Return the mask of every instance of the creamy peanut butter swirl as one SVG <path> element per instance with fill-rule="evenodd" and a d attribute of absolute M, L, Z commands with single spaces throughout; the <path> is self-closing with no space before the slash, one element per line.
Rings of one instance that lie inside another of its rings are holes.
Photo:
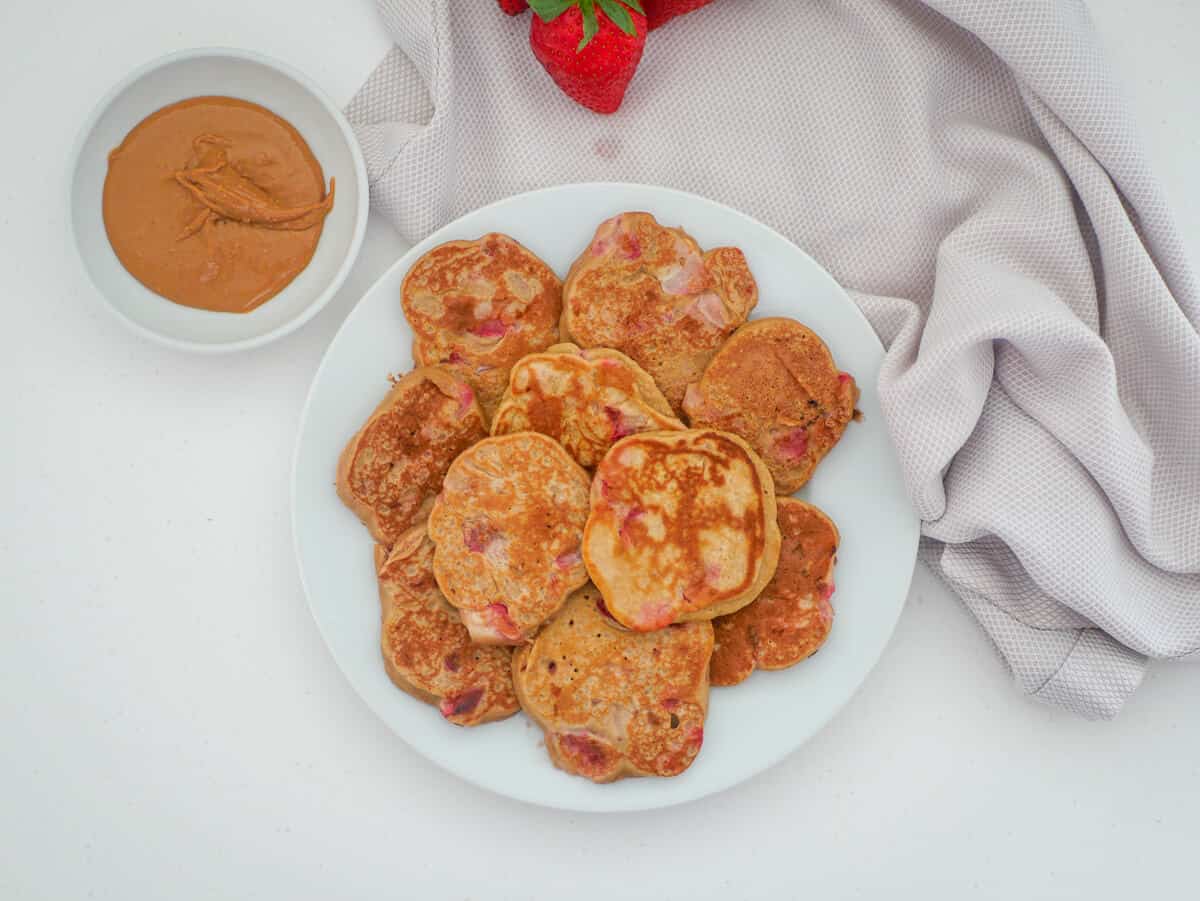
<path fill-rule="evenodd" d="M 160 109 L 138 124 L 110 154 L 103 195 L 103 219 L 111 247 L 126 270 L 150 290 L 177 304 L 218 312 L 247 313 L 284 290 L 311 262 L 334 202 L 334 180 L 326 191 L 323 170 L 305 140 L 292 125 L 262 106 L 233 97 L 194 97 Z"/>
<path fill-rule="evenodd" d="M 305 230 L 321 224 L 333 205 L 335 193 L 336 179 L 330 179 L 330 190 L 322 200 L 294 207 L 284 206 L 264 190 L 229 164 L 227 150 L 233 143 L 219 136 L 206 134 L 195 138 L 193 146 L 199 162 L 195 167 L 180 169 L 174 173 L 174 180 L 186 190 L 204 207 L 179 236 L 181 240 L 197 233 L 212 216 L 270 229 Z"/>

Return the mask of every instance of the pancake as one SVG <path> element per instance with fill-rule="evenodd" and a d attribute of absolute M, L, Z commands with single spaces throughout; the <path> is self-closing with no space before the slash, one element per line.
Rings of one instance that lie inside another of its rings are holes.
<path fill-rule="evenodd" d="M 635 633 L 618 627 L 604 611 L 603 602 L 595 586 L 588 585 L 575 593 L 532 643 L 518 650 L 513 659 L 514 683 L 522 708 L 545 732 L 545 745 L 554 763 L 561 769 L 602 783 L 628 776 L 674 776 L 688 769 L 701 747 L 708 700 L 709 661 L 713 645 L 713 629 L 707 621 L 683 624 L 651 633 Z"/>
<path fill-rule="evenodd" d="M 519 358 L 554 345 L 559 339 L 558 323 L 561 311 L 561 281 L 540 258 L 508 236 L 491 233 L 473 241 L 453 241 L 431 249 L 416 262 L 403 280 L 401 296 L 404 313 L 414 332 L 414 358 L 422 365 L 443 364 L 474 387 L 489 418 L 507 385 L 509 369 Z"/>
<path fill-rule="evenodd" d="M 697 380 L 714 352 L 745 320 L 757 302 L 757 286 L 741 251 L 728 246 L 705 252 L 682 229 L 662 227 L 648 212 L 626 212 L 601 224 L 587 250 L 574 262 L 563 288 L 563 337 L 585 347 L 606 346 L 627 354 L 650 374 L 678 415 L 686 386 Z"/>
<path fill-rule="evenodd" d="M 778 499 L 778 525 L 783 539 L 776 574 L 755 601 L 732 614 L 714 620 L 716 643 L 711 664 L 711 684 L 725 686 L 740 683 L 755 669 L 776 670 L 787 668 L 814 654 L 826 640 L 833 622 L 833 610 L 830 600 L 834 591 L 833 574 L 840 534 L 833 522 L 816 507 L 796 499 L 782 497 Z"/>
<path fill-rule="evenodd" d="M 854 414 L 860 392 L 852 376 L 839 370 L 824 342 L 807 327 L 791 319 L 777 317 L 757 320 L 742 326 L 716 354 L 697 383 L 689 386 L 683 406 L 693 426 L 722 429 L 741 436 L 758 452 L 771 471 L 778 494 L 791 494 L 804 485 L 820 462 L 841 437 Z"/>
<path fill-rule="evenodd" d="M 624 354 L 607 348 L 581 349 L 569 343 L 552 346 L 546 352 L 525 357 L 513 367 L 508 388 L 491 423 L 493 436 L 532 430 L 553 437 L 585 468 L 593 469 L 615 441 L 628 435 L 653 430 L 684 429 L 683 423 L 678 420 L 648 374 Z"/>
<path fill-rule="evenodd" d="M 335 486 L 342 501 L 365 523 L 375 540 L 388 547 L 413 525 L 424 523 L 450 463 L 459 453 L 488 434 L 483 414 L 470 386 L 441 368 L 424 367 L 401 377 L 340 455 Z"/>
<path fill-rule="evenodd" d="M 381 646 L 386 670 L 393 683 L 412 696 L 438 707 L 444 718 L 457 725 L 471 726 L 511 716 L 519 709 L 512 682 L 511 650 L 503 647 L 485 647 L 471 644 L 469 634 L 438 592 L 432 571 L 433 548 L 423 525 L 414 527 L 397 541 L 390 552 L 376 544 L 375 555 L 382 611 Z"/>
<path fill-rule="evenodd" d="M 619 441 L 599 464 L 591 490 L 591 510 L 584 536 L 583 553 L 587 569 L 615 619 L 628 628 L 648 632 L 676 622 L 726 615 L 753 601 L 775 572 L 780 544 L 771 474 L 742 439 L 713 429 L 636 434 Z"/>
<path fill-rule="evenodd" d="M 525 432 L 483 440 L 462 454 L 451 466 L 429 520 L 429 534 L 435 544 L 434 571 L 439 587 L 457 611 L 476 643 L 517 644 L 527 641 L 573 590 L 588 581 L 579 548 L 588 512 L 589 477 L 555 440 L 537 433 Z"/>

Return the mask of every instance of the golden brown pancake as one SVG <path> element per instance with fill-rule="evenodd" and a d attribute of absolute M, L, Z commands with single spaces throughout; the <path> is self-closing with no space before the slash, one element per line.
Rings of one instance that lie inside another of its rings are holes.
<path fill-rule="evenodd" d="M 711 664 L 711 680 L 714 685 L 734 685 L 746 679 L 754 669 L 777 670 L 789 667 L 814 654 L 826 640 L 833 622 L 833 610 L 830 600 L 834 591 L 833 573 L 840 534 L 833 522 L 816 507 L 796 499 L 781 496 L 778 500 L 778 522 L 783 541 L 776 574 L 755 601 L 732 614 L 714 620 L 716 643 Z"/>
<path fill-rule="evenodd" d="M 477 643 L 518 644 L 530 639 L 540 625 L 560 607 L 569 594 L 588 580 L 579 549 L 588 511 L 589 476 L 553 439 L 537 433 L 526 432 L 484 440 L 463 453 L 451 466 L 429 520 L 429 534 L 435 544 L 434 571 L 438 583 Z"/>
<path fill-rule="evenodd" d="M 453 241 L 431 249 L 416 262 L 405 277 L 401 291 L 403 310 L 415 334 L 414 357 L 422 365 L 442 364 L 472 384 L 489 418 L 505 389 L 511 365 L 527 354 L 545 349 L 559 341 L 558 321 L 561 313 L 561 282 L 552 270 L 533 253 L 506 235 L 491 233 L 473 241 Z"/>
<path fill-rule="evenodd" d="M 423 523 L 450 464 L 459 453 L 488 434 L 483 414 L 470 386 L 439 367 L 426 367 L 415 370 L 398 380 L 358 433 L 349 441 L 338 462 L 336 485 L 341 500 L 366 524 L 375 540 L 387 546 L 414 525 Z"/>
<path fill-rule="evenodd" d="M 532 644 L 518 650 L 513 659 L 514 683 L 522 708 L 545 732 L 545 744 L 553 762 L 561 769 L 602 783 L 628 776 L 675 776 L 689 767 L 701 747 L 707 707 L 709 661 L 713 645 L 712 626 L 706 622 L 681 624 L 651 633 L 633 633 L 618 626 L 607 614 L 600 593 L 591 584 L 574 593 L 559 613 L 542 630 Z"/>
<path fill-rule="evenodd" d="M 854 414 L 859 392 L 853 377 L 839 370 L 825 344 L 815 333 L 792 319 L 776 317 L 757 320 L 742 326 L 714 356 L 697 383 L 689 386 L 683 406 L 693 426 L 718 428 L 741 436 L 758 452 L 771 470 L 778 494 L 791 494 L 804 485 L 820 462 L 841 437 Z"/>
<path fill-rule="evenodd" d="M 709 619 L 730 613 L 753 601 L 775 572 L 781 539 L 776 521 L 776 501 L 769 471 L 742 439 L 713 429 L 638 434 L 618 441 L 598 466 L 591 493 L 591 511 L 584 536 L 583 553 L 588 571 L 615 619 L 630 629 L 651 631 L 679 621 Z"/>
<path fill-rule="evenodd" d="M 687 384 L 697 380 L 714 352 L 746 318 L 757 302 L 757 286 L 741 251 L 730 246 L 705 252 L 682 229 L 660 226 L 649 212 L 626 212 L 601 224 L 587 250 L 574 262 L 563 288 L 563 337 L 585 347 L 605 346 L 620 350 L 641 365 L 651 376 L 678 414 Z"/>
<path fill-rule="evenodd" d="M 412 696 L 438 707 L 444 718 L 457 725 L 473 726 L 511 716 L 519 708 L 512 683 L 511 649 L 503 647 L 484 647 L 471 643 L 468 632 L 439 593 L 432 572 L 433 547 L 422 524 L 399 538 L 390 553 L 379 544 L 374 548 L 382 612 L 381 645 L 386 670 L 393 683 Z"/>
<path fill-rule="evenodd" d="M 567 342 L 521 359 L 512 369 L 509 386 L 492 421 L 493 436 L 532 430 L 553 437 L 584 467 L 593 469 L 616 440 L 642 431 L 684 429 L 647 373 L 625 355 L 607 348 L 582 349 Z"/>

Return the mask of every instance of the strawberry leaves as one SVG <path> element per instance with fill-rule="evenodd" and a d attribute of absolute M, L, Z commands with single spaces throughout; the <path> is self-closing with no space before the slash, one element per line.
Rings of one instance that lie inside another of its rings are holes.
<path fill-rule="evenodd" d="M 571 7 L 579 7 L 582 18 L 582 38 L 576 49 L 578 53 L 586 47 L 599 31 L 599 23 L 596 11 L 597 3 L 606 17 L 623 32 L 631 37 L 637 36 L 637 28 L 627 8 L 631 8 L 640 15 L 645 15 L 639 0 L 529 0 L 529 5 L 544 23 L 552 22 Z"/>
<path fill-rule="evenodd" d="M 579 0 L 583 23 L 583 35 L 580 43 L 577 48 L 577 52 L 581 51 L 587 46 L 598 31 L 599 27 L 595 11 L 594 0 Z"/>
<path fill-rule="evenodd" d="M 542 20 L 548 23 L 552 21 L 572 6 L 577 5 L 577 0 L 534 0 L 529 5 Z"/>
<path fill-rule="evenodd" d="M 631 36 L 636 34 L 636 29 L 628 10 L 616 0 L 599 0 L 599 4 L 604 12 L 622 31 Z M 634 0 L 633 7 L 641 12 L 636 1 Z"/>

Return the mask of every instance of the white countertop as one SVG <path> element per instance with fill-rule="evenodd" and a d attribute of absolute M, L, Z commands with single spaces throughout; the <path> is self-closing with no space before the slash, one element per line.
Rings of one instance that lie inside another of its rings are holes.
<path fill-rule="evenodd" d="M 685 807 L 640 815 L 580 816 L 535 809 L 473 789 L 416 755 L 359 702 L 325 650 L 304 602 L 292 554 L 287 489 L 293 440 L 309 380 L 329 338 L 357 298 L 404 246 L 374 217 L 359 265 L 333 305 L 300 333 L 260 351 L 222 359 L 180 355 L 134 338 L 96 304 L 67 232 L 61 195 L 74 130 L 102 93 L 134 65 L 173 49 L 214 44 L 252 47 L 302 68 L 339 100 L 347 100 L 388 46 L 370 1 L 245 0 L 5 3 L 0 11 L 0 258 L 5 272 L 0 467 L 0 855 L 0 899 L 397 898 L 413 899 L 588 898 L 1056 898 L 1186 897 L 1195 892 L 1194 857 L 1200 842 L 1200 666 L 1156 666 L 1117 722 L 1089 723 L 1019 695 L 979 628 L 926 571 L 919 569 L 899 630 L 879 666 L 842 716 L 786 762 L 740 788 Z M 1097 24 L 1125 81 L 1188 241 L 1200 249 L 1199 6 L 1189 0 L 1091 0 Z"/>

